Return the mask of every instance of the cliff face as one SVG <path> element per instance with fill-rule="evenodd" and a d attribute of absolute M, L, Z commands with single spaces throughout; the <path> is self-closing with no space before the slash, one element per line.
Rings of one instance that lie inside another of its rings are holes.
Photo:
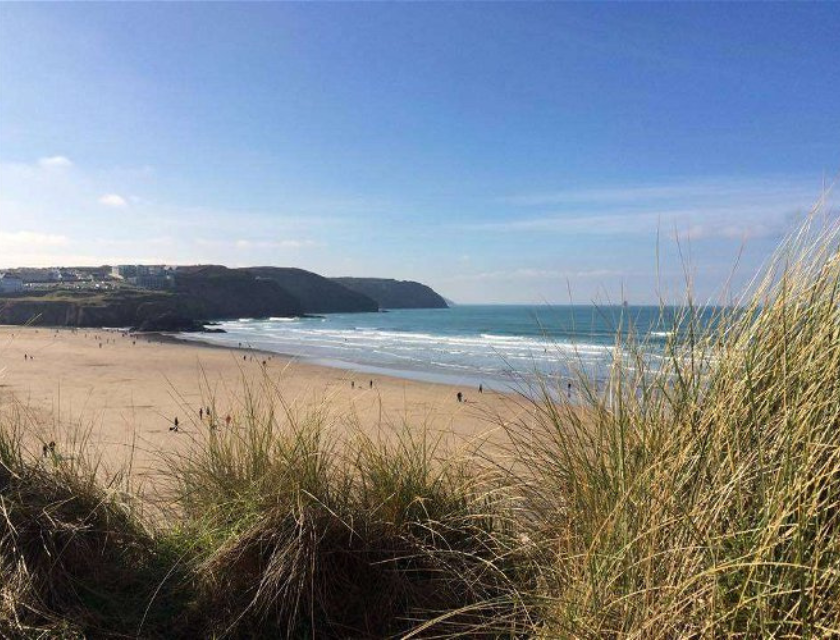
<path fill-rule="evenodd" d="M 295 316 L 304 313 L 304 307 L 297 298 L 275 281 L 257 278 L 246 270 L 229 269 L 221 266 L 199 266 L 179 269 L 175 278 L 175 293 L 183 297 L 197 299 L 204 307 L 203 318 L 208 319 L 228 319 L 246 317 Z"/>
<path fill-rule="evenodd" d="M 258 279 L 251 275 L 222 267 L 193 267 L 177 273 L 174 291 L 167 292 L 127 289 L 112 291 L 54 291 L 36 292 L 0 297 L 0 323 L 87 327 L 132 327 L 144 330 L 179 331 L 200 329 L 204 321 L 248 317 L 292 316 L 301 314 L 303 310 L 298 300 L 273 281 Z"/>
<path fill-rule="evenodd" d="M 162 319 L 168 318 L 170 322 L 176 321 L 181 329 L 196 328 L 201 309 L 194 301 L 183 301 L 170 294 L 132 291 L 118 292 L 50 292 L 0 298 L 0 324 L 26 324 L 56 326 L 95 327 L 138 327 L 144 324 L 153 324 Z"/>
<path fill-rule="evenodd" d="M 311 272 L 295 268 L 265 267 L 253 267 L 240 270 L 261 279 L 273 281 L 300 301 L 304 313 L 338 313 L 378 311 L 379 305 L 375 300 L 364 294 L 350 289 L 332 280 Z"/>
<path fill-rule="evenodd" d="M 200 329 L 205 321 L 246 317 L 289 317 L 305 313 L 368 312 L 380 309 L 419 308 L 446 308 L 446 301 L 430 288 L 417 282 L 367 278 L 343 278 L 329 279 L 301 269 L 268 267 L 236 269 L 211 265 L 179 268 L 175 275 L 173 291 L 160 291 L 126 288 L 114 290 L 67 290 L 30 291 L 0 297 L 0 323 L 87 327 L 132 327 L 144 330 L 175 331 Z"/>
<path fill-rule="evenodd" d="M 443 298 L 428 286 L 412 281 L 400 281 L 392 279 L 340 277 L 342 278 L 333 278 L 334 281 L 352 290 L 363 294 L 375 300 L 381 309 L 424 308 L 447 308 L 448 306 Z"/>

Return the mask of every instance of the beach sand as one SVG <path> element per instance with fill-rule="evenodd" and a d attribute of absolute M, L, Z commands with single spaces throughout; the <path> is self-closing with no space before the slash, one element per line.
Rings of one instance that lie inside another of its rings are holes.
<path fill-rule="evenodd" d="M 514 396 L 469 388 L 400 379 L 314 365 L 277 355 L 217 347 L 103 330 L 65 329 L 1 326 L 0 331 L 0 415 L 15 412 L 26 417 L 26 443 L 37 452 L 43 443 L 54 440 L 59 450 L 72 448 L 67 440 L 87 432 L 88 443 L 101 453 L 105 471 L 124 467 L 130 459 L 133 479 L 152 485 L 162 474 L 161 454 L 185 451 L 209 431 L 209 421 L 199 419 L 199 407 L 214 406 L 217 424 L 224 429 L 227 415 L 231 415 L 231 428 L 236 428 L 243 414 L 243 389 L 258 391 L 265 385 L 275 388 L 297 416 L 328 407 L 333 428 L 345 435 L 359 428 L 372 435 L 388 436 L 405 423 L 418 430 L 424 427 L 445 434 L 451 446 L 466 446 L 472 442 L 501 442 L 497 420 L 513 421 L 527 411 Z M 176 416 L 180 423 L 179 433 L 169 431 Z M 456 392 L 464 392 L 465 402 L 457 402 Z"/>

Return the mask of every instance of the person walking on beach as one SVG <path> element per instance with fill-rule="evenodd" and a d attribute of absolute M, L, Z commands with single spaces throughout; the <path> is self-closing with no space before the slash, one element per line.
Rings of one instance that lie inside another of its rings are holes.
<path fill-rule="evenodd" d="M 463 400 L 463 396 L 462 392 L 458 391 L 456 395 L 457 399 L 457 400 L 460 404 Z"/>
<path fill-rule="evenodd" d="M 229 427 L 232 419 L 230 415 L 231 414 L 228 414 L 225 419 L 226 427 Z"/>
<path fill-rule="evenodd" d="M 177 416 L 176 416 L 173 421 L 173 425 L 172 426 L 171 425 L 169 430 L 171 431 L 178 432 L 179 430 L 179 420 Z"/>
<path fill-rule="evenodd" d="M 204 414 L 203 408 L 200 408 L 199 411 L 199 417 L 203 422 L 203 412 Z"/>
<path fill-rule="evenodd" d="M 481 383 L 479 386 L 479 393 L 483 393 L 483 386 Z"/>

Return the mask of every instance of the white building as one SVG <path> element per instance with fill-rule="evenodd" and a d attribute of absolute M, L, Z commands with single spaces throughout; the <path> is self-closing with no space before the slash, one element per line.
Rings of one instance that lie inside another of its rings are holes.
<path fill-rule="evenodd" d="M 24 287 L 23 280 L 10 274 L 4 273 L 0 275 L 0 293 L 14 293 L 23 291 Z"/>

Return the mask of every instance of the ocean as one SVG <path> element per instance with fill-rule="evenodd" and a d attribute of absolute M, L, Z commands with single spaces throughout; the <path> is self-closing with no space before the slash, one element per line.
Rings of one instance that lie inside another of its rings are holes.
<path fill-rule="evenodd" d="M 288 355 L 310 362 L 372 374 L 380 374 L 459 385 L 477 385 L 504 390 L 534 380 L 536 376 L 549 376 L 562 383 L 574 369 L 584 368 L 596 379 L 603 379 L 614 353 L 617 331 L 632 327 L 645 341 L 650 357 L 657 358 L 673 328 L 674 309 L 651 306 L 618 306 L 610 307 L 570 306 L 460 305 L 447 309 L 405 309 L 376 313 L 340 313 L 314 317 L 257 319 L 249 318 L 224 322 L 218 325 L 226 333 L 183 334 L 182 338 L 235 347 L 239 346 Z"/>
<path fill-rule="evenodd" d="M 645 343 L 651 358 L 657 358 L 673 328 L 674 309 L 651 306 L 564 306 L 460 305 L 445 309 L 397 310 L 375 313 L 331 314 L 315 317 L 257 319 L 245 318 L 218 324 L 226 333 L 182 334 L 183 338 L 236 347 L 240 346 L 288 355 L 310 362 L 372 374 L 382 374 L 450 384 L 477 385 L 503 390 L 534 380 L 536 376 L 550 376 L 560 382 L 569 376 L 573 368 L 584 368 L 597 379 L 603 377 L 614 353 L 617 332 L 632 326 Z"/>

